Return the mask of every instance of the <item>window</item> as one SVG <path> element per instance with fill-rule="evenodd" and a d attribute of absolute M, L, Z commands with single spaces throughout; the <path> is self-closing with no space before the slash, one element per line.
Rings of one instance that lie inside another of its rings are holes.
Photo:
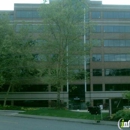
<path fill-rule="evenodd" d="M 105 54 L 104 57 L 104 61 L 130 61 L 130 54 Z"/>
<path fill-rule="evenodd" d="M 103 12 L 103 18 L 108 19 L 126 19 L 130 18 L 130 12 L 119 12 L 115 11 L 117 12 L 110 11 L 108 12 Z"/>
<path fill-rule="evenodd" d="M 94 26 L 93 32 L 97 33 L 100 32 L 101 32 L 101 26 Z"/>
<path fill-rule="evenodd" d="M 110 46 L 115 47 L 123 47 L 130 46 L 130 40 L 126 40 L 120 39 L 121 40 L 113 39 L 108 40 L 110 39 L 105 39 L 104 42 L 104 46 L 107 46 L 112 47 Z"/>
<path fill-rule="evenodd" d="M 98 61 L 96 62 L 101 61 L 101 54 L 93 54 L 92 59 L 92 61 Z"/>
<path fill-rule="evenodd" d="M 102 76 L 102 69 L 93 69 L 93 76 Z"/>
<path fill-rule="evenodd" d="M 130 76 L 130 69 L 105 69 L 105 76 Z"/>
<path fill-rule="evenodd" d="M 102 91 L 102 84 L 93 84 L 93 91 Z"/>
<path fill-rule="evenodd" d="M 130 90 L 130 84 L 105 84 L 105 91 L 125 91 Z"/>
<path fill-rule="evenodd" d="M 16 18 L 40 18 L 38 11 L 34 10 L 17 10 L 16 13 Z"/>
<path fill-rule="evenodd" d="M 90 41 L 92 44 L 92 45 L 98 47 L 96 46 L 101 46 L 101 40 L 99 39 L 94 39 Z"/>
<path fill-rule="evenodd" d="M 101 12 L 91 12 L 91 18 L 96 19 L 102 18 L 101 17 Z"/>
<path fill-rule="evenodd" d="M 130 31 L 130 26 L 118 26 L 112 25 L 114 26 L 104 26 L 104 32 L 111 33 L 109 32 L 120 33 L 129 33 Z"/>

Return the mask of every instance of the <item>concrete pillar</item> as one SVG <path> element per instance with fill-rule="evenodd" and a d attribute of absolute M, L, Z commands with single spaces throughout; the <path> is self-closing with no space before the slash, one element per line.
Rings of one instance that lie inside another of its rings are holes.
<path fill-rule="evenodd" d="M 103 82 L 102 87 L 102 91 L 105 91 L 105 84 Z"/>
<path fill-rule="evenodd" d="M 109 98 L 109 116 L 113 115 L 112 114 L 112 101 L 111 100 L 113 99 Z"/>

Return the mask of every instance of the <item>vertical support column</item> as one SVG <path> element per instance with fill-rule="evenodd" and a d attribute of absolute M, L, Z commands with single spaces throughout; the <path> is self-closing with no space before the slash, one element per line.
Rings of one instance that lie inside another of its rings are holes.
<path fill-rule="evenodd" d="M 68 101 L 66 101 L 67 105 L 67 108 L 69 108 L 69 81 L 68 77 L 69 71 L 68 65 L 69 65 L 68 57 L 68 53 L 69 49 L 67 44 L 66 52 L 67 60 L 67 64 L 66 62 L 67 66 L 66 67 L 67 79 L 66 83 L 68 96 Z"/>
<path fill-rule="evenodd" d="M 11 106 L 14 106 L 14 100 L 11 100 Z M 14 86 L 12 86 L 11 91 L 12 92 L 14 92 Z"/>
<path fill-rule="evenodd" d="M 112 112 L 112 102 L 110 97 L 109 99 L 109 116 L 111 116 Z"/>
<path fill-rule="evenodd" d="M 103 82 L 102 87 L 102 91 L 105 91 L 105 84 Z"/>
<path fill-rule="evenodd" d="M 85 93 L 87 90 L 87 74 L 86 70 L 87 72 L 86 65 L 87 65 L 86 60 L 86 30 L 85 25 L 86 21 L 85 18 L 86 20 L 85 13 L 85 7 L 84 10 L 84 81 Z"/>
<path fill-rule="evenodd" d="M 48 92 L 51 92 L 51 85 L 49 83 L 48 88 Z M 48 100 L 48 107 L 51 107 L 51 100 Z"/>

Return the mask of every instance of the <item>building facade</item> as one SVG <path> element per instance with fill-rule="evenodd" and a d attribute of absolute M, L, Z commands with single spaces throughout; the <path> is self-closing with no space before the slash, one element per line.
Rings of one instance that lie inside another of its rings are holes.
<path fill-rule="evenodd" d="M 122 94 L 126 91 L 130 90 L 130 82 L 129 78 L 130 74 L 130 5 L 102 5 L 101 1 L 88 1 L 89 6 L 88 17 L 88 21 L 94 25 L 94 29 L 89 36 L 90 37 L 86 36 L 86 39 L 89 43 L 91 38 L 92 42 L 96 42 L 95 46 L 91 49 L 89 61 L 86 57 L 86 69 L 90 76 L 86 81 L 86 86 L 84 79 L 75 81 L 75 83 L 69 85 L 69 88 L 63 88 L 61 94 L 61 99 L 69 105 L 69 100 L 81 99 L 80 101 L 84 103 L 91 103 L 91 105 L 96 105 L 108 103 L 108 98 L 122 98 Z M 15 104 L 23 103 L 23 101 L 30 102 L 38 102 L 44 104 L 43 106 L 49 106 L 50 102 L 56 100 L 56 96 L 57 96 L 55 88 L 48 86 L 44 85 L 43 79 L 35 79 L 30 86 L 30 88 L 23 90 L 19 92 L 11 92 L 9 95 L 8 100 Z M 32 31 L 35 27 L 35 26 L 41 23 L 41 20 L 37 10 L 40 6 L 40 4 L 14 4 L 14 11 L 5 11 L 9 13 L 11 23 L 17 23 L 16 31 L 18 31 L 23 21 L 31 23 L 32 27 Z M 3 101 L 5 93 L 1 91 L 0 94 L 0 100 Z M 77 87 L 74 91 L 70 91 L 73 85 Z"/>

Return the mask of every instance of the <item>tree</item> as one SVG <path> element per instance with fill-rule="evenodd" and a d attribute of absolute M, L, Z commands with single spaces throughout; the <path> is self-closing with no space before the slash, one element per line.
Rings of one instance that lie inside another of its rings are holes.
<path fill-rule="evenodd" d="M 31 59 L 31 55 L 30 55 L 28 50 L 29 44 L 28 42 L 29 38 L 27 31 L 23 30 L 21 28 L 21 32 L 19 33 L 16 32 L 15 29 L 16 31 L 15 25 L 13 25 L 11 26 L 7 17 L 7 15 L 3 15 L 3 16 L 0 20 L 0 57 L 0 86 L 3 87 L 5 86 L 3 85 L 8 85 L 8 89 L 6 93 L 3 106 L 7 105 L 6 104 L 7 98 L 11 88 L 16 86 L 20 86 L 21 82 L 22 84 L 21 78 L 24 70 L 28 68 L 27 64 L 28 64 L 29 59 Z M 22 32 L 24 31 L 24 33 Z M 24 75 L 25 77 L 25 74 Z"/>
<path fill-rule="evenodd" d="M 122 96 L 124 97 L 122 98 L 128 99 L 128 105 L 130 105 L 130 92 L 129 91 L 125 92 Z"/>
<path fill-rule="evenodd" d="M 75 75 L 74 77 L 75 70 L 74 66 L 78 65 L 76 66 L 82 65 L 80 64 L 84 62 L 84 56 L 89 53 L 90 48 L 90 44 L 84 44 L 83 39 L 84 34 L 87 35 L 91 26 L 86 22 L 84 20 L 85 16 L 87 16 L 87 9 L 88 7 L 85 0 L 60 0 L 51 3 L 47 5 L 45 4 L 44 3 L 40 9 L 40 13 L 43 20 L 43 30 L 39 36 L 39 39 L 41 39 L 41 44 L 43 45 L 39 48 L 43 51 L 39 55 L 39 57 L 43 57 L 40 59 L 43 61 L 43 65 L 41 70 L 44 76 L 44 83 L 49 84 L 56 87 L 57 89 L 57 105 L 59 108 L 60 102 L 60 93 L 61 89 L 66 83 L 66 81 L 74 79 Z"/>

